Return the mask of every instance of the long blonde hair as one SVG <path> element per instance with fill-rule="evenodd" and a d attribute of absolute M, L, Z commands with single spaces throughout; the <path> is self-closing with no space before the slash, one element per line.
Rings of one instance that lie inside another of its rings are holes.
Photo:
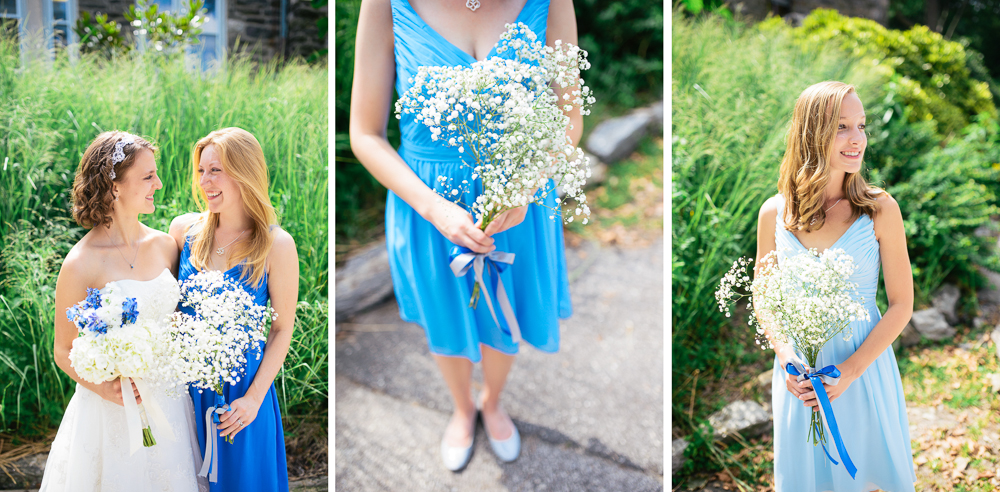
<path fill-rule="evenodd" d="M 249 278 L 252 285 L 259 285 L 266 272 L 266 259 L 273 245 L 273 237 L 270 231 L 271 226 L 277 223 L 277 217 L 268 195 L 268 170 L 261 146 L 255 137 L 243 129 L 232 127 L 214 131 L 196 143 L 193 150 L 192 192 L 195 200 L 205 216 L 202 226 L 194 235 L 191 246 L 191 262 L 199 270 L 204 270 L 207 266 L 215 239 L 215 231 L 219 224 L 219 214 L 207 211 L 207 196 L 199 184 L 200 178 L 198 168 L 203 151 L 210 145 L 214 145 L 224 171 L 237 182 L 241 192 L 244 209 L 253 222 L 246 240 L 235 246 L 226 268 L 243 262 L 245 266 L 241 279 Z"/>
<path fill-rule="evenodd" d="M 854 86 L 834 81 L 827 81 L 810 86 L 802 92 L 796 102 L 788 135 L 787 147 L 781 164 L 778 183 L 778 189 L 785 199 L 783 218 L 787 230 L 809 232 L 820 229 L 825 222 L 826 214 L 823 193 L 830 179 L 829 156 L 837 134 L 842 102 L 845 96 L 856 91 Z M 874 219 L 878 209 L 875 197 L 884 191 L 869 185 L 859 172 L 847 174 L 843 184 L 844 194 L 852 209 L 851 221 L 865 214 Z"/>

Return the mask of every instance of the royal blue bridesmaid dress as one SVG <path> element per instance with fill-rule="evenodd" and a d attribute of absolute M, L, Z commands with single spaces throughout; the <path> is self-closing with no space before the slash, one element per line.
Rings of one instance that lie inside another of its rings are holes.
<path fill-rule="evenodd" d="M 449 267 L 449 253 L 454 245 L 407 203 L 390 191 L 387 198 L 386 231 L 388 254 L 395 293 L 402 319 L 421 325 L 425 329 L 431 353 L 440 355 L 465 357 L 476 363 L 481 359 L 480 343 L 504 353 L 515 354 L 519 349 L 503 319 L 494 287 L 489 292 L 501 326 L 494 321 L 484 299 L 480 299 L 475 310 L 468 306 L 474 283 L 473 273 L 457 278 Z M 500 274 L 525 342 L 544 352 L 556 352 L 559 346 L 559 319 L 570 317 L 571 308 L 565 259 L 562 225 L 559 218 L 550 219 L 551 210 L 532 203 L 522 224 L 493 236 L 497 250 L 515 254 L 515 261 Z M 419 17 L 407 0 L 391 0 L 396 68 L 396 92 L 403 95 L 411 86 L 410 80 L 421 66 L 469 66 L 476 61 L 472 56 L 451 44 Z M 428 128 L 407 114 L 400 119 L 401 143 L 398 153 L 419 178 L 432 189 L 441 190 L 437 177 L 443 176 L 458 184 L 467 179 L 473 186 L 461 199 L 465 204 L 473 203 L 482 190 L 481 181 L 473 180 L 471 169 L 463 165 L 457 149 L 432 140 Z M 528 0 L 516 20 L 527 25 L 544 44 L 549 7 L 548 0 Z M 553 192 L 544 202 L 548 207 L 557 208 Z M 498 56 L 495 44 L 488 57 Z"/>
<path fill-rule="evenodd" d="M 854 480 L 847 471 L 826 427 L 829 454 L 841 464 L 831 463 L 821 447 L 807 440 L 812 409 L 806 407 L 786 389 L 785 372 L 776 357 L 772 383 L 772 400 L 774 423 L 774 467 L 776 492 L 824 491 L 847 492 L 866 492 L 879 489 L 889 492 L 914 491 L 915 478 L 903 388 L 894 352 L 890 345 L 831 406 L 848 454 L 858 470 Z M 854 333 L 848 341 L 837 335 L 823 347 L 817 359 L 817 368 L 842 364 L 858 349 L 881 318 L 875 299 L 880 266 L 880 252 L 872 218 L 862 214 L 830 248 L 844 250 L 853 257 L 856 269 L 850 280 L 856 284 L 870 314 L 871 321 L 858 320 L 850 325 Z M 787 251 L 779 253 L 779 260 L 806 250 L 795 236 L 785 228 L 782 217 L 784 201 L 779 194 L 775 239 L 776 249 Z"/>
<path fill-rule="evenodd" d="M 285 492 L 289 490 L 285 448 L 281 416 L 275 388 L 273 382 L 265 395 L 255 419 L 234 437 L 234 441 L 231 445 L 222 438 L 217 439 L 219 464 L 217 482 L 210 483 L 210 491 L 217 492 Z M 222 392 L 226 402 L 230 403 L 246 394 L 259 368 L 265 342 L 261 342 L 248 352 L 246 372 L 236 385 L 226 384 Z M 203 456 L 206 448 L 205 412 L 215 404 L 215 392 L 191 387 L 189 391 L 193 400 L 200 448 Z M 242 264 L 223 272 L 227 278 L 241 284 L 258 305 L 266 305 L 269 299 L 266 274 L 261 284 L 255 286 L 240 279 L 244 268 Z M 191 237 L 189 235 L 181 253 L 178 280 L 182 282 L 198 272 L 190 260 Z M 191 308 L 180 306 L 181 311 L 193 314 Z M 218 437 L 218 429 L 209 429 L 214 434 L 208 438 Z"/>

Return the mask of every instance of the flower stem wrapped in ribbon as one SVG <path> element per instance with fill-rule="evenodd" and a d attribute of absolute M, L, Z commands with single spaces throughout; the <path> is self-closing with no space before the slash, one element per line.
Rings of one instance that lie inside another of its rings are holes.
<path fill-rule="evenodd" d="M 823 346 L 839 334 L 847 341 L 852 336 L 851 323 L 860 320 L 870 321 L 870 314 L 856 284 L 849 280 L 855 269 L 854 258 L 841 249 L 829 249 L 820 254 L 813 248 L 778 260 L 779 255 L 786 255 L 784 250 L 773 251 L 761 259 L 755 278 L 751 280 L 746 271 L 753 261 L 740 257 L 722 279 L 715 295 L 721 311 L 730 316 L 730 306 L 745 298 L 753 298 L 746 306 L 750 313 L 749 323 L 756 326 L 758 344 L 764 349 L 774 348 L 772 343 L 793 345 L 795 351 L 804 355 L 805 363 L 796 356 L 785 368 L 788 373 L 797 376 L 799 381 L 811 380 L 820 401 L 821 411 L 812 413 L 808 438 L 814 445 L 822 444 L 829 459 L 837 465 L 826 449 L 826 438 L 822 423 L 825 419 L 833 435 L 842 460 L 853 478 L 856 472 L 841 439 L 829 400 L 821 383 L 836 384 L 841 373 L 832 365 L 817 371 L 815 367 Z"/>
<path fill-rule="evenodd" d="M 503 326 L 497 318 L 485 279 L 490 278 L 511 337 L 514 343 L 518 343 L 522 340 L 519 326 L 512 307 L 500 277 L 500 273 L 514 262 L 514 254 L 505 252 L 495 251 L 488 253 L 476 253 L 464 247 L 456 246 L 450 251 L 450 266 L 456 277 L 461 277 L 467 274 L 471 268 L 474 272 L 475 282 L 470 307 L 475 308 L 478 302 L 479 297 L 485 289 L 485 299 L 493 319 L 502 330 Z M 489 275 L 490 271 L 494 271 L 495 275 Z"/>
<path fill-rule="evenodd" d="M 71 365 L 80 377 L 89 382 L 97 384 L 120 379 L 128 433 L 129 453 L 133 454 L 141 447 L 150 447 L 156 444 L 149 419 L 153 420 L 159 432 L 164 432 L 170 441 L 174 439 L 174 434 L 150 387 L 143 379 L 149 377 L 162 379 L 171 377 L 159 358 L 165 351 L 168 342 L 162 329 L 157 321 L 142 315 L 137 299 L 123 296 L 117 284 L 112 281 L 103 290 L 87 289 L 87 298 L 67 309 L 67 317 L 79 329 L 79 337 L 74 340 L 69 356 Z M 138 403 L 131 388 L 134 383 L 144 403 Z"/>
<path fill-rule="evenodd" d="M 846 470 L 855 478 L 857 470 L 849 456 L 840 434 L 831 403 L 825 390 L 824 383 L 833 386 L 838 384 L 841 374 L 839 370 L 833 364 L 820 369 L 815 369 L 807 365 L 797 357 L 793 357 L 786 365 L 785 369 L 787 373 L 796 376 L 797 381 L 810 380 L 820 404 L 820 412 L 813 412 L 811 423 L 810 434 L 813 438 L 814 444 L 818 440 L 822 445 L 828 459 L 835 464 L 839 464 L 830 454 L 826 446 L 822 421 L 826 420 L 830 432 Z"/>

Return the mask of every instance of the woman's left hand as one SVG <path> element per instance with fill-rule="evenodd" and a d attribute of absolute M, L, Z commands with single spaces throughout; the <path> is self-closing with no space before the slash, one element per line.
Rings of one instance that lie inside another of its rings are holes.
<path fill-rule="evenodd" d="M 845 370 L 841 370 L 841 376 L 837 385 L 831 385 L 825 384 L 823 385 L 828 398 L 831 402 L 835 400 L 845 392 L 857 377 L 850 374 Z M 811 390 L 801 394 L 799 397 L 803 402 L 804 406 L 809 407 L 813 407 L 813 411 L 818 411 L 819 402 L 815 390 Z"/>
<path fill-rule="evenodd" d="M 255 420 L 262 402 L 252 395 L 248 394 L 230 403 L 228 411 L 220 415 L 220 423 L 217 427 L 220 432 L 220 437 L 227 437 L 231 438 L 251 424 Z"/>
<path fill-rule="evenodd" d="M 503 232 L 523 222 L 527 212 L 529 205 L 524 205 L 506 211 L 501 214 L 491 222 L 484 231 L 487 236 L 491 236 L 497 233 Z"/>

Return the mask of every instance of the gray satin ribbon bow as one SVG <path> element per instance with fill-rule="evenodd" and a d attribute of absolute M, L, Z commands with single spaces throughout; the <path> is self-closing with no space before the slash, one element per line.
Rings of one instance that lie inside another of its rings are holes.
<path fill-rule="evenodd" d="M 485 261 L 487 258 L 495 262 L 513 264 L 515 254 L 498 251 L 488 253 L 477 253 L 471 252 L 460 254 L 451 261 L 450 266 L 456 277 L 463 277 L 471 267 L 475 273 L 475 282 L 480 285 L 481 293 L 485 298 L 491 314 L 498 327 L 500 327 L 484 278 Z M 521 332 L 498 271 L 498 285 L 496 294 L 500 306 L 511 332 L 512 342 L 517 343 L 521 342 Z"/>

